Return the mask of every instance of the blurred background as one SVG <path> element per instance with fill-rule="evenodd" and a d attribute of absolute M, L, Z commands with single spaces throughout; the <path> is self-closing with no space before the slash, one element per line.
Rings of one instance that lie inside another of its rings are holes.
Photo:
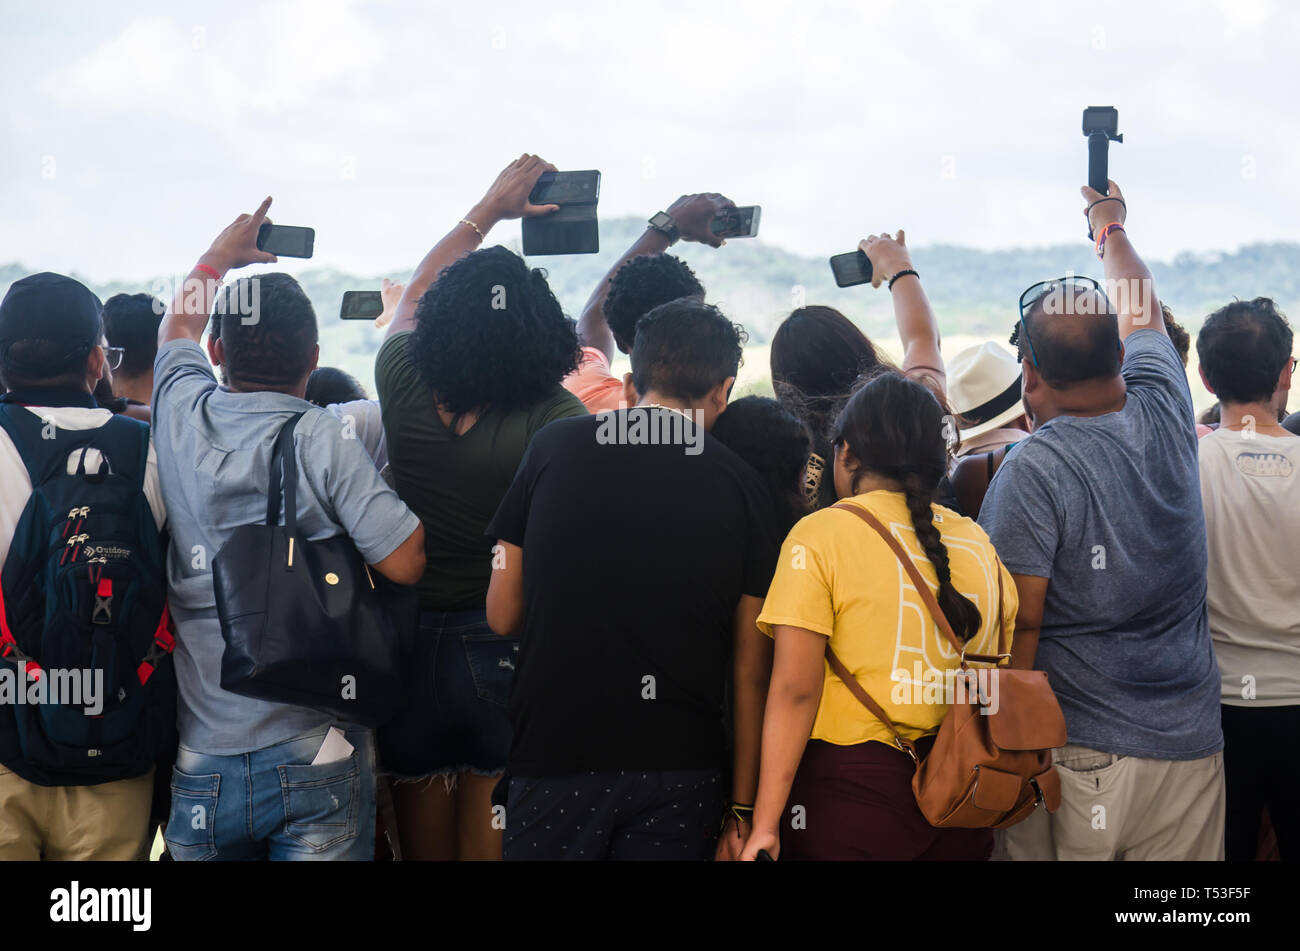
<path fill-rule="evenodd" d="M 981 338 L 1007 340 L 1024 286 L 1069 272 L 1100 275 L 1080 210 L 1088 157 L 1079 119 L 1086 105 L 1115 105 L 1126 142 L 1111 146 L 1110 170 L 1129 200 L 1129 234 L 1154 269 L 1158 294 L 1194 334 L 1206 312 L 1232 298 L 1271 295 L 1294 317 L 1300 295 L 1300 114 L 1294 109 L 1300 6 L 1267 0 L 1191 0 L 1181 3 L 904 2 L 551 4 L 302 1 L 213 4 L 178 2 L 6 4 L 0 44 L 0 289 L 35 269 L 74 273 L 100 293 L 145 290 L 183 274 L 223 226 L 270 193 L 274 221 L 316 228 L 315 258 L 280 261 L 311 293 L 322 328 L 322 362 L 346 367 L 370 387 L 378 334 L 368 323 L 337 320 L 342 291 L 376 288 L 381 275 L 404 280 L 429 246 L 472 206 L 503 165 L 524 151 L 537 152 L 563 169 L 601 169 L 601 254 L 536 259 L 573 317 L 607 266 L 654 214 L 684 192 L 715 191 L 763 208 L 761 234 L 716 250 L 678 244 L 718 304 L 751 332 L 742 389 L 767 387 L 766 340 L 792 306 L 820 302 L 841 308 L 886 349 L 897 350 L 886 292 L 834 287 L 826 260 L 871 232 L 904 228 L 943 328 L 947 355 Z M 501 225 L 488 239 L 518 248 L 519 225 Z M 1210 398 L 1194 383 L 1198 407 Z"/>

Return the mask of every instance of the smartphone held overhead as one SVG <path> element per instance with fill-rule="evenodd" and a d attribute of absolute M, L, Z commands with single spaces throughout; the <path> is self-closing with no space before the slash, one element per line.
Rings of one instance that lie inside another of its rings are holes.
<path fill-rule="evenodd" d="M 269 252 L 279 257 L 311 258 L 314 250 L 314 229 L 306 227 L 275 225 L 267 222 L 260 225 L 256 244 L 258 249 Z"/>
<path fill-rule="evenodd" d="M 381 291 L 349 291 L 344 293 L 340 311 L 340 318 L 346 320 L 372 320 L 379 317 L 383 312 L 384 306 Z"/>
<path fill-rule="evenodd" d="M 710 229 L 713 234 L 724 239 L 729 238 L 754 237 L 758 234 L 761 212 L 761 205 L 733 207 L 714 218 L 710 225 Z"/>
<path fill-rule="evenodd" d="M 530 203 L 537 205 L 559 205 L 558 210 L 546 215 L 524 218 L 521 225 L 523 252 L 525 256 L 597 253 L 599 249 L 599 233 L 597 213 L 601 174 L 597 169 L 568 172 L 546 172 L 540 176 L 529 197 Z"/>

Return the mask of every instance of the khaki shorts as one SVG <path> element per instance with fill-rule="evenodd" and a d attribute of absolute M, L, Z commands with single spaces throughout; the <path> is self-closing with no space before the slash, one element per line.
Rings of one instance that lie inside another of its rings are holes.
<path fill-rule="evenodd" d="M 1226 800 L 1222 752 L 1190 761 L 1159 760 L 1107 754 L 1074 744 L 1053 752 L 1061 784 L 1061 806 L 1054 815 L 1038 809 L 1026 821 L 998 833 L 993 859 L 1032 860 L 1222 861 L 1224 857 L 1225 807 Z"/>
<path fill-rule="evenodd" d="M 153 785 L 153 770 L 144 776 L 92 786 L 48 787 L 32 784 L 0 765 L 0 860 L 135 860 L 147 858 Z"/>

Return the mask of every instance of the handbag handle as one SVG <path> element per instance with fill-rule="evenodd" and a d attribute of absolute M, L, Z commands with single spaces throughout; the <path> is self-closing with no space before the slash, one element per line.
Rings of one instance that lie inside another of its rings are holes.
<path fill-rule="evenodd" d="M 966 659 L 997 664 L 1010 656 L 1006 651 L 1005 630 L 1002 622 L 1003 586 L 1000 560 L 995 571 L 998 581 L 998 608 L 995 622 L 998 633 L 998 653 L 994 655 L 967 653 L 966 648 L 958 639 L 929 586 L 910 557 L 890 531 L 873 515 L 860 507 L 841 502 L 831 507 L 851 512 L 859 517 L 874 529 L 888 544 L 901 563 L 921 598 L 942 632 L 961 658 L 961 667 L 966 669 Z"/>
<path fill-rule="evenodd" d="M 297 476 L 296 457 L 294 449 L 294 431 L 298 422 L 306 414 L 301 412 L 291 416 L 283 425 L 276 436 L 271 459 L 266 524 L 273 528 L 280 520 L 282 494 L 283 500 L 285 537 L 289 542 L 288 566 L 292 568 L 293 556 L 293 539 L 296 534 L 296 490 Z"/>

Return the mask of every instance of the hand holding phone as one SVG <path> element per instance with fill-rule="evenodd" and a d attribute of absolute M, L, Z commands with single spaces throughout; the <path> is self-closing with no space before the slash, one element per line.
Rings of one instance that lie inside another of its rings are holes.
<path fill-rule="evenodd" d="M 761 206 L 734 206 L 720 214 L 711 222 L 710 229 L 713 234 L 723 239 L 729 238 L 752 237 L 757 236 L 761 214 Z"/>
<path fill-rule="evenodd" d="M 501 172 L 468 217 L 485 232 L 499 221 L 546 215 L 557 210 L 559 206 L 553 203 L 542 205 L 534 204 L 529 197 L 539 179 L 544 173 L 557 171 L 555 166 L 535 155 L 524 154 L 510 164 Z"/>
<path fill-rule="evenodd" d="M 893 238 L 887 233 L 871 235 L 859 243 L 859 248 L 868 257 L 871 267 L 870 281 L 873 287 L 877 287 L 891 276 L 901 271 L 913 268 L 909 253 L 905 245 L 905 233 L 901 228 Z"/>
<path fill-rule="evenodd" d="M 272 201 L 272 197 L 267 197 L 253 214 L 241 214 L 216 237 L 199 262 L 215 268 L 221 273 L 243 267 L 253 263 L 275 263 L 275 254 L 261 248 L 258 239 Z"/>
<path fill-rule="evenodd" d="M 719 248 L 725 238 L 712 230 L 712 223 L 720 216 L 728 213 L 736 208 L 732 201 L 719 193 L 695 193 L 681 196 L 667 208 L 666 213 L 672 220 L 682 240 L 696 242 Z"/>
<path fill-rule="evenodd" d="M 829 259 L 834 278 L 837 286 L 844 287 L 855 286 L 872 282 L 872 266 L 870 260 L 862 249 L 835 255 Z"/>
<path fill-rule="evenodd" d="M 599 252 L 599 236 L 597 209 L 601 174 L 596 170 L 561 172 L 550 165 L 535 179 L 528 197 L 528 207 L 546 210 L 535 215 L 525 214 L 521 229 L 524 256 L 593 253 Z"/>

